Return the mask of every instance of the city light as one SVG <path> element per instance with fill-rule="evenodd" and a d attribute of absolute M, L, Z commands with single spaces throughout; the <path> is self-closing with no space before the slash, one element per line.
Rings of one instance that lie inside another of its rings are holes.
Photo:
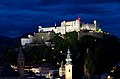
<path fill-rule="evenodd" d="M 58 63 L 57 61 L 57 65 L 60 65 L 59 61 Z"/>
<path fill-rule="evenodd" d="M 62 51 L 59 52 L 62 53 Z"/>
<path fill-rule="evenodd" d="M 52 50 L 54 50 L 54 47 L 52 47 Z"/>
<path fill-rule="evenodd" d="M 46 61 L 46 59 L 41 60 L 44 61 Z"/>

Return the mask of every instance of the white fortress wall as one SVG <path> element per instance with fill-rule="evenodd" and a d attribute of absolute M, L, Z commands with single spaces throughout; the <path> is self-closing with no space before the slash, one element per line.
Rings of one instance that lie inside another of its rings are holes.
<path fill-rule="evenodd" d="M 65 28 L 63 27 L 56 27 L 56 29 L 55 33 L 61 33 L 61 29 Z"/>
<path fill-rule="evenodd" d="M 42 31 L 46 31 L 44 32 L 49 31 L 55 31 L 55 27 L 45 27 L 47 28 L 42 28 Z"/>
<path fill-rule="evenodd" d="M 26 44 L 30 44 L 31 42 L 29 38 L 21 38 L 21 45 L 24 46 Z"/>

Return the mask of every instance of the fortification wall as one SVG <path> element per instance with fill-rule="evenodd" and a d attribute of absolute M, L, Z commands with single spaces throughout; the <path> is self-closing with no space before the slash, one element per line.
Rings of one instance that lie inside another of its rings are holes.
<path fill-rule="evenodd" d="M 86 35 L 90 35 L 95 37 L 98 38 L 103 38 L 103 33 L 91 32 L 78 32 L 78 40 L 84 36 Z"/>

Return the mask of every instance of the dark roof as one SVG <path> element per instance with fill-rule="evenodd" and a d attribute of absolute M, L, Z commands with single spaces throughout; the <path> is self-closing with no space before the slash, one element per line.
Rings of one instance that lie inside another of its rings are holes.
<path fill-rule="evenodd" d="M 55 70 L 54 66 L 52 64 L 48 63 L 44 63 L 39 66 L 41 67 L 47 67 L 51 70 Z"/>

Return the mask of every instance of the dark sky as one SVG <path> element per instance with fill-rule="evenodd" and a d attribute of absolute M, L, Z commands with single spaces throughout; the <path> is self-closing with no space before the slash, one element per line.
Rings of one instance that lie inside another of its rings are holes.
<path fill-rule="evenodd" d="M 78 18 L 76 17 L 80 17 L 83 21 L 90 23 L 92 23 L 94 19 L 95 19 L 101 23 L 102 27 L 105 31 L 109 31 L 112 34 L 114 34 L 120 37 L 120 0 L 0 0 L 0 34 L 3 35 L 11 37 L 15 37 L 28 32 L 32 32 L 37 31 L 37 29 L 39 25 L 46 26 L 50 26 L 54 25 L 55 22 L 59 25 L 60 22 L 64 20 L 74 20 Z"/>

